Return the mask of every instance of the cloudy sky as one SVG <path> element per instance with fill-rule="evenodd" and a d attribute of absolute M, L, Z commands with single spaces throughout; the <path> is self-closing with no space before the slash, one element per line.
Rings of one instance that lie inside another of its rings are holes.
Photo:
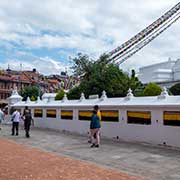
<path fill-rule="evenodd" d="M 110 51 L 129 39 L 162 15 L 180 1 L 178 0 L 125 0 L 127 1 L 119 0 L 33 0 L 0 0 L 0 68 L 7 68 L 9 63 L 11 69 L 21 69 L 20 64 L 22 64 L 22 69 L 29 69 L 36 68 L 39 72 L 47 74 L 57 73 L 58 74 L 68 68 L 71 64 L 71 57 L 75 57 L 78 52 L 84 53 L 95 59 L 99 57 L 102 53 Z M 120 66 L 125 70 L 145 66 L 154 63 L 165 61 L 170 57 L 174 59 L 180 58 L 180 20 L 179 20 L 151 43 Z"/>

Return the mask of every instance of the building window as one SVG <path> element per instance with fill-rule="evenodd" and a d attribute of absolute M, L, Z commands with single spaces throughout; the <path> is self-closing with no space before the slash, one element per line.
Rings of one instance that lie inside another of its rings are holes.
<path fill-rule="evenodd" d="M 128 111 L 127 114 L 128 124 L 141 124 L 150 125 L 151 123 L 151 112 L 147 111 Z"/>
<path fill-rule="evenodd" d="M 61 110 L 61 119 L 70 120 L 74 119 L 73 118 L 73 111 L 71 110 Z"/>
<path fill-rule="evenodd" d="M 92 111 L 91 111 L 85 110 L 87 111 L 79 111 L 78 116 L 79 116 L 79 120 L 85 120 L 90 121 L 92 116 Z"/>
<path fill-rule="evenodd" d="M 34 117 L 43 117 L 43 110 L 41 109 L 35 109 L 34 112 Z"/>
<path fill-rule="evenodd" d="M 102 110 L 101 113 L 101 117 L 102 121 L 115 122 L 119 122 L 119 114 L 118 110 Z"/>
<path fill-rule="evenodd" d="M 54 109 L 47 109 L 46 112 L 46 117 L 49 118 L 56 118 L 56 110 Z"/>
<path fill-rule="evenodd" d="M 180 126 L 180 111 L 164 111 L 163 114 L 163 124 L 167 126 Z"/>

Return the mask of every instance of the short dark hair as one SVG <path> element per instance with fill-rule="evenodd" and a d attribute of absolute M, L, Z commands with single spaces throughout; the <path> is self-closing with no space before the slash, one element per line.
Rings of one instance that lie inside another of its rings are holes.
<path fill-rule="evenodd" d="M 98 104 L 97 106 L 96 104 L 94 107 L 95 110 L 98 110 L 99 108 Z"/>
<path fill-rule="evenodd" d="M 28 109 L 28 106 L 25 106 L 25 109 Z"/>

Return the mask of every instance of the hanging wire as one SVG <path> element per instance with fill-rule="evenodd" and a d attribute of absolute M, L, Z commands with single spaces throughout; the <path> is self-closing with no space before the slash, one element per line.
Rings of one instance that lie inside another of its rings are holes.
<path fill-rule="evenodd" d="M 135 46 L 132 50 L 134 49 L 136 49 L 131 53 L 130 54 L 126 53 L 125 55 L 123 55 L 118 56 L 113 60 L 116 61 L 119 59 L 121 60 L 117 63 L 119 65 L 129 58 L 133 55 L 139 51 L 153 40 L 157 37 L 163 32 L 167 29 L 173 24 L 180 18 L 180 13 L 178 13 L 176 17 L 177 18 L 173 18 L 175 19 L 168 24 L 168 22 L 166 27 L 165 27 L 161 30 L 156 34 L 154 34 L 150 35 L 147 39 Z M 130 51 L 128 52 L 131 52 L 131 50 Z M 127 57 L 122 57 L 125 56 Z M 124 59 L 121 59 L 122 58 Z"/>
<path fill-rule="evenodd" d="M 177 13 L 177 14 L 172 17 L 172 18 L 167 21 L 161 26 L 160 26 L 148 36 L 146 36 L 143 40 L 139 41 L 136 45 L 131 48 L 129 48 L 129 50 L 122 53 L 117 54 L 117 56 L 112 60 L 115 61 L 117 59 L 123 58 L 124 56 L 128 54 L 132 51 L 137 48 L 143 43 L 147 41 L 151 36 L 155 35 L 160 31 L 165 28 L 167 29 L 166 26 L 170 27 L 168 25 L 168 24 L 172 24 L 174 23 L 173 19 L 174 20 L 176 21 L 174 22 L 178 21 L 174 19 L 178 18 L 176 19 L 178 19 L 180 14 L 180 12 Z"/>
<path fill-rule="evenodd" d="M 108 53 L 107 55 L 110 57 L 109 62 L 113 59 L 115 58 L 126 51 L 134 45 L 143 39 L 151 33 L 160 26 L 164 24 L 163 23 L 167 21 L 175 14 L 180 10 L 180 2 L 177 4 L 163 15 L 151 24 L 129 40 L 124 43 L 120 46 Z"/>

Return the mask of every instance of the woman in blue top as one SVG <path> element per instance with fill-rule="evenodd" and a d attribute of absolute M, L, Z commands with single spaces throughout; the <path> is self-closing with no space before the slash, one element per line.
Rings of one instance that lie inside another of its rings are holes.
<path fill-rule="evenodd" d="M 91 120 L 90 126 L 91 136 L 91 140 L 92 144 L 91 147 L 99 147 L 100 141 L 100 137 L 99 133 L 100 135 L 100 130 L 101 126 L 99 117 L 97 115 L 97 111 L 94 110 L 93 113 Z M 97 142 L 93 143 L 94 135 L 96 135 L 95 138 L 96 136 L 96 141 Z"/>

